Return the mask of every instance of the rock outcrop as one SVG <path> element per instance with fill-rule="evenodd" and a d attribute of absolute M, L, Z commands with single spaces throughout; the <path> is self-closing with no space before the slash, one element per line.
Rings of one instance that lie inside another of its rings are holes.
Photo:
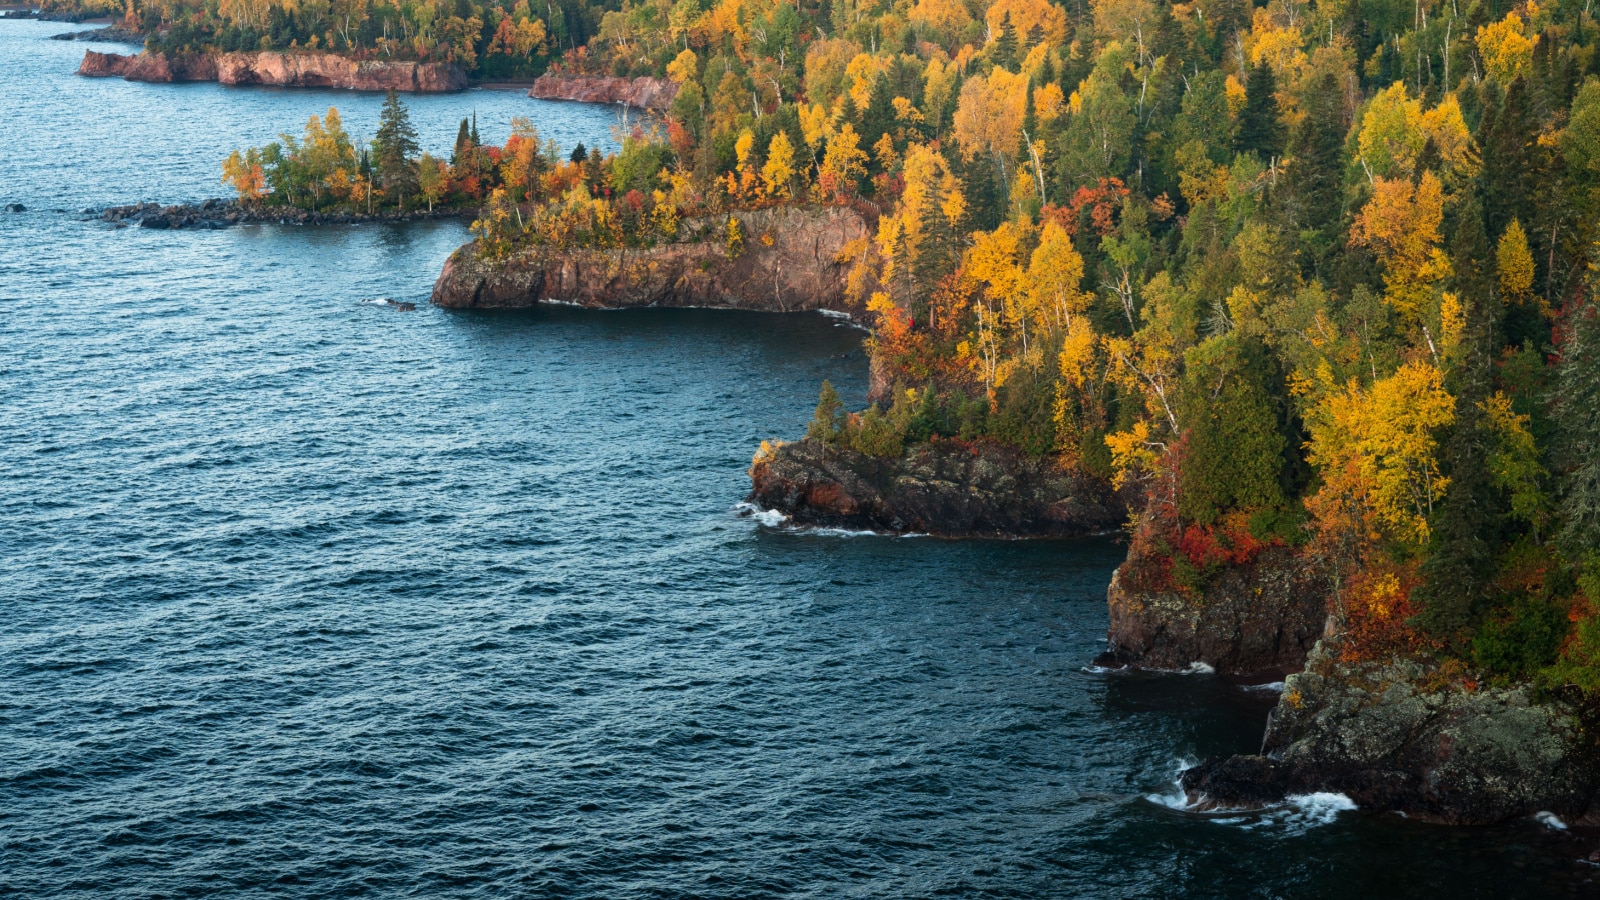
<path fill-rule="evenodd" d="M 265 205 L 243 205 L 234 200 L 210 199 L 198 204 L 164 205 L 149 202 L 108 208 L 97 212 L 91 208 L 83 212 L 120 227 L 133 225 L 149 229 L 219 229 L 241 224 L 339 225 L 373 222 L 393 222 L 470 217 L 476 214 L 476 209 L 447 208 L 379 211 L 370 214 L 345 210 L 312 211 L 293 207 Z"/>
<path fill-rule="evenodd" d="M 143 33 L 113 25 L 100 28 L 62 33 L 50 36 L 52 40 L 71 41 L 86 41 L 143 45 L 146 37 Z"/>
<path fill-rule="evenodd" d="M 181 81 L 216 81 L 229 85 L 261 85 L 285 87 L 315 87 L 372 91 L 437 92 L 462 90 L 468 85 L 465 73 L 458 66 L 410 61 L 357 60 L 332 54 L 307 52 L 297 53 L 270 51 L 174 55 L 149 51 L 130 56 L 88 50 L 77 72 L 86 77 L 120 77 L 132 81 L 163 83 Z"/>
<path fill-rule="evenodd" d="M 778 511 L 797 524 L 959 537 L 970 536 L 1040 537 L 1089 535 L 1117 528 L 1126 518 L 1126 505 L 1103 481 L 1062 468 L 1053 458 L 1035 459 L 1005 445 L 943 441 L 915 444 L 899 457 L 881 458 L 810 440 L 780 445 L 755 461 L 750 471 L 753 488 L 748 500 L 764 509 Z"/>
<path fill-rule="evenodd" d="M 445 308 L 517 308 L 552 301 L 597 308 L 664 306 L 699 306 L 788 312 L 823 309 L 858 315 L 862 310 L 846 297 L 845 280 L 851 261 L 840 257 L 848 242 L 871 235 L 868 219 L 852 208 L 833 206 L 778 206 L 682 220 L 676 241 L 645 249 L 555 249 L 531 245 L 509 259 L 492 261 L 481 258 L 476 242 L 458 249 L 447 262 L 433 290 L 432 303 Z M 738 218 L 743 236 L 743 251 L 731 253 L 725 239 L 728 217 Z"/>
<path fill-rule="evenodd" d="M 1298 672 L 1324 630 L 1331 581 L 1318 562 L 1282 545 L 1263 549 L 1252 562 L 1220 571 L 1199 592 L 1183 593 L 1169 586 L 1151 587 L 1150 569 L 1163 567 L 1155 549 L 1136 540 L 1127 559 L 1113 576 L 1108 592 L 1110 619 L 1107 651 L 1100 664 L 1174 670 L 1201 663 L 1227 675 Z"/>
<path fill-rule="evenodd" d="M 537 99 L 619 104 L 657 111 L 666 111 L 678 92 L 678 84 L 672 80 L 650 77 L 627 78 L 606 76 L 545 74 L 536 79 L 528 95 Z"/>
<path fill-rule="evenodd" d="M 1535 703 L 1527 687 L 1469 689 L 1457 684 L 1430 684 L 1428 668 L 1414 662 L 1350 663 L 1339 661 L 1337 647 L 1324 644 L 1312 655 L 1306 671 L 1290 678 L 1269 724 L 1262 755 L 1210 760 L 1185 773 L 1183 784 L 1193 801 L 1223 806 L 1268 804 L 1291 794 L 1339 791 L 1364 808 L 1400 811 L 1414 818 L 1448 824 L 1488 824 L 1549 811 L 1569 821 L 1600 823 L 1600 755 L 1597 751 L 1594 713 L 1550 699 Z"/>

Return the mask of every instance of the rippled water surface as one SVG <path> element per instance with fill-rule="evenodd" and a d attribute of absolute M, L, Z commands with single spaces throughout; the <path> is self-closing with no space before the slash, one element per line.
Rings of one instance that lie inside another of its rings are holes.
<path fill-rule="evenodd" d="M 758 440 L 799 433 L 824 377 L 859 403 L 866 381 L 859 333 L 821 318 L 694 312 L 449 314 L 423 305 L 438 267 L 466 232 L 458 223 L 336 228 L 250 227 L 214 232 L 119 231 L 75 215 L 81 207 L 215 196 L 218 159 L 339 104 L 352 131 L 371 134 L 379 96 L 73 78 L 84 45 L 43 40 L 64 26 L 3 21 L 0 25 L 0 203 L 24 202 L 27 213 L 0 215 L 0 894 L 47 897 L 277 895 L 673 897 L 999 896 L 1104 897 L 1593 896 L 1570 837 L 1536 824 L 1449 831 L 1345 811 L 1328 798 L 1255 816 L 1195 816 L 1162 803 L 1181 758 L 1255 749 L 1270 697 L 1202 676 L 1116 676 L 1084 668 L 1103 645 L 1105 584 L 1122 551 L 1114 542 L 955 542 L 787 532 L 736 515 Z M 427 147 L 447 150 L 460 117 L 476 111 L 486 139 L 501 140 L 512 115 L 529 115 L 553 139 L 610 146 L 611 110 L 535 102 L 513 91 L 409 99 Z M 419 303 L 413 314 L 356 302 L 380 294 Z"/>

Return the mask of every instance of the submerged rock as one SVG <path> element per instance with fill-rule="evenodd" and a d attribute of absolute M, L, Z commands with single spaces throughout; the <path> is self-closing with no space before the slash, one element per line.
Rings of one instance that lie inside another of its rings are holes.
<path fill-rule="evenodd" d="M 676 241 L 644 249 L 556 249 L 537 245 L 523 249 L 507 260 L 482 259 L 476 242 L 452 253 L 435 285 L 431 302 L 444 308 L 517 308 L 552 301 L 597 308 L 696 306 L 788 312 L 822 309 L 858 315 L 863 311 L 846 297 L 845 282 L 851 261 L 840 256 L 850 241 L 871 236 L 871 225 L 859 211 L 842 206 L 775 206 L 683 220 Z M 738 218 L 745 237 L 742 253 L 730 253 L 725 241 L 729 217 Z"/>
<path fill-rule="evenodd" d="M 458 91 L 467 88 L 466 72 L 454 65 L 398 60 L 358 60 L 330 53 L 265 51 L 171 55 L 153 50 L 130 56 L 87 51 L 76 74 L 89 77 L 121 77 L 125 80 L 162 83 L 181 81 L 215 81 L 229 85 L 262 85 L 286 87 L 317 87 L 375 91 L 426 92 Z"/>
<path fill-rule="evenodd" d="M 1487 824 L 1547 812 L 1571 821 L 1599 816 L 1600 766 L 1592 714 L 1556 699 L 1536 702 L 1527 686 L 1470 690 L 1457 684 L 1431 683 L 1427 667 L 1407 661 L 1348 663 L 1337 659 L 1337 645 L 1322 644 L 1313 655 L 1305 672 L 1289 678 L 1268 727 L 1262 755 L 1210 760 L 1186 772 L 1182 782 L 1191 799 L 1210 804 L 1251 805 L 1275 802 L 1290 794 L 1338 791 L 1364 808 L 1400 811 L 1414 818 L 1449 824 Z"/>
<path fill-rule="evenodd" d="M 994 444 L 941 441 L 912 445 L 901 457 L 881 458 L 809 440 L 780 445 L 752 464 L 750 502 L 782 513 L 797 524 L 956 536 L 1081 536 L 1114 529 L 1126 519 L 1126 505 L 1104 481 L 1062 468 L 1054 458 L 1032 458 L 1010 447 Z"/>
<path fill-rule="evenodd" d="M 1103 665 L 1178 670 L 1199 662 L 1223 675 L 1299 671 L 1319 638 L 1323 635 L 1332 582 L 1319 562 L 1285 546 L 1264 548 L 1252 562 L 1222 570 L 1197 592 L 1182 592 L 1150 574 L 1151 568 L 1164 571 L 1163 556 L 1147 544 L 1136 540 L 1126 561 L 1116 571 L 1107 592 L 1110 618 L 1107 652 L 1097 662 Z"/>

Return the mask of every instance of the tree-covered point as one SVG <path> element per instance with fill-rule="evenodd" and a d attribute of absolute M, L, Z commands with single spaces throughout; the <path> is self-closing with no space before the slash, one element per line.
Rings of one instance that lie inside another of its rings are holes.
<path fill-rule="evenodd" d="M 126 27 L 146 33 L 149 48 L 170 52 L 274 50 L 329 52 L 365 59 L 401 59 L 456 64 L 479 78 L 527 77 L 542 73 L 553 51 L 580 45 L 598 24 L 604 10 L 589 7 L 586 0 L 529 4 L 529 0 L 453 0 L 449 2 L 303 0 L 121 0 L 113 5 Z M 105 0 L 50 0 L 63 11 L 106 14 Z"/>

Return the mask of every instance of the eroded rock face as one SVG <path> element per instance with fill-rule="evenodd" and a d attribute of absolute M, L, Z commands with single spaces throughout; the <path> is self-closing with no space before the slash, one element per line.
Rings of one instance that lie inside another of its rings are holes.
<path fill-rule="evenodd" d="M 1110 620 L 1107 651 L 1101 664 L 1177 670 L 1200 662 L 1223 674 L 1241 675 L 1273 671 L 1298 672 L 1323 631 L 1332 584 L 1320 564 L 1286 547 L 1268 547 L 1251 563 L 1222 571 L 1196 595 L 1169 589 L 1152 589 L 1139 573 L 1156 562 L 1153 549 L 1135 542 L 1128 559 L 1114 574 L 1108 592 Z"/>
<path fill-rule="evenodd" d="M 876 458 L 844 448 L 807 440 L 783 445 L 753 464 L 751 502 L 787 515 L 797 524 L 956 536 L 1080 536 L 1114 529 L 1126 519 L 1126 506 L 1103 481 L 1063 469 L 1052 459 L 1034 459 L 1006 446 L 945 441 L 912 445 L 902 457 Z"/>
<path fill-rule="evenodd" d="M 666 111 L 678 92 L 679 85 L 671 80 L 651 77 L 626 78 L 606 76 L 545 74 L 536 79 L 528 95 L 537 99 L 619 104 L 659 111 Z"/>
<path fill-rule="evenodd" d="M 90 51 L 86 52 L 77 74 L 90 77 L 121 77 L 127 80 L 162 83 L 181 81 L 215 81 L 230 85 L 262 85 L 286 87 L 318 87 L 376 91 L 437 92 L 463 90 L 467 85 L 465 73 L 457 66 L 406 61 L 356 60 L 332 54 L 266 51 L 174 56 L 150 51 L 131 56 Z"/>
<path fill-rule="evenodd" d="M 824 309 L 860 315 L 863 311 L 846 297 L 845 280 L 851 261 L 839 256 L 847 243 L 871 234 L 865 217 L 849 207 L 782 206 L 683 220 L 676 242 L 645 249 L 565 250 L 532 247 L 505 261 L 481 260 L 475 242 L 458 249 L 447 262 L 433 290 L 432 303 L 445 308 L 517 308 L 553 300 L 595 308 L 662 306 L 698 306 L 787 312 Z M 730 254 L 724 238 L 729 216 L 739 218 L 745 246 L 739 255 Z"/>
<path fill-rule="evenodd" d="M 1306 671 L 1290 678 L 1271 720 L 1261 755 L 1207 761 L 1184 775 L 1184 786 L 1193 799 L 1225 805 L 1270 803 L 1292 793 L 1343 792 L 1363 808 L 1401 811 L 1412 817 L 1447 824 L 1489 824 L 1547 811 L 1572 821 L 1596 818 L 1600 768 L 1591 714 L 1557 701 L 1534 703 L 1528 687 L 1467 689 L 1455 685 L 1430 686 L 1427 669 L 1413 662 L 1347 663 L 1338 660 L 1336 647 L 1322 645 L 1311 657 Z"/>

